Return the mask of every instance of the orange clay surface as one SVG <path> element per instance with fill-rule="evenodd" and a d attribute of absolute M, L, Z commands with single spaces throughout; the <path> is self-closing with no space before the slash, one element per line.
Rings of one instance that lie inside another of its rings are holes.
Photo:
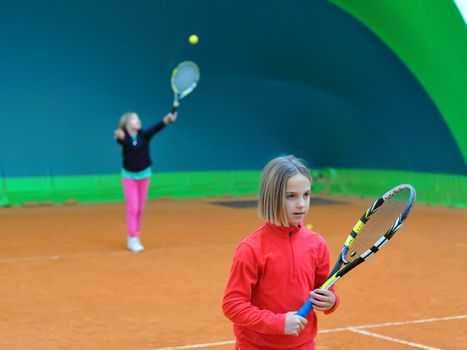
<path fill-rule="evenodd" d="M 17 350 L 49 349 L 130 350 L 185 349 L 233 349 L 232 324 L 223 316 L 220 305 L 234 250 L 239 241 L 261 224 L 254 209 L 234 209 L 211 204 L 218 200 L 243 200 L 252 198 L 210 198 L 204 199 L 151 201 L 147 203 L 142 232 L 142 240 L 146 248 L 145 253 L 137 254 L 127 252 L 123 203 L 17 208 L 0 208 L 0 349 Z M 467 342 L 467 211 L 463 209 L 431 207 L 417 204 L 405 225 L 384 249 L 339 282 L 336 287 L 342 298 L 341 308 L 329 316 L 320 315 L 320 332 L 317 339 L 317 349 L 389 349 L 465 349 Z M 335 205 L 314 205 L 306 220 L 328 240 L 333 262 L 346 236 L 372 200 L 349 197 L 331 197 L 346 203 Z"/>

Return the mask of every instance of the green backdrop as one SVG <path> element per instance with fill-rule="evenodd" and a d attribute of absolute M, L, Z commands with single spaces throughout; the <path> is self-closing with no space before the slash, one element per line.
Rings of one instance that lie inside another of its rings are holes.
<path fill-rule="evenodd" d="M 449 1 L 297 1 L 292 4 L 274 1 L 237 2 L 187 1 L 73 1 L 65 3 L 53 0 L 39 1 L 3 2 L 0 18 L 2 126 L 0 130 L 0 206 L 17 205 L 27 202 L 62 202 L 69 199 L 90 202 L 123 200 L 119 172 L 121 161 L 119 148 L 111 138 L 120 114 L 129 110 L 137 110 L 146 126 L 158 121 L 170 109 L 171 95 L 168 80 L 171 70 L 180 60 L 193 59 L 202 67 L 201 85 L 182 105 L 178 122 L 157 135 L 151 146 L 155 172 L 150 191 L 150 198 L 256 194 L 261 168 L 274 156 L 291 153 L 307 160 L 311 168 L 330 182 L 328 188 L 316 183 L 315 191 L 325 190 L 337 194 L 377 195 L 398 183 L 410 182 L 418 189 L 420 202 L 462 206 L 466 204 L 466 131 L 467 61 L 467 28 L 453 2 Z M 199 35 L 200 43 L 193 47 L 186 40 L 192 32 Z M 186 9 L 175 18 L 171 15 L 181 7 Z"/>

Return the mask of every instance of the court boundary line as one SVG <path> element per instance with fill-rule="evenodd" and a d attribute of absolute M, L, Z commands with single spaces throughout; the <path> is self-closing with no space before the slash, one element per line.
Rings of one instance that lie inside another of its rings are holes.
<path fill-rule="evenodd" d="M 467 315 L 460 315 L 456 316 L 450 316 L 430 318 L 417 320 L 403 321 L 390 322 L 374 324 L 366 325 L 345 327 L 337 328 L 326 330 L 319 330 L 317 334 L 336 333 L 334 332 L 344 331 L 366 329 L 386 327 L 394 326 L 407 325 L 432 322 L 453 320 L 456 319 L 462 319 L 467 318 Z"/>
<path fill-rule="evenodd" d="M 143 254 L 145 255 L 156 252 L 180 249 L 184 250 L 187 249 L 210 249 L 219 247 L 234 246 L 236 245 L 233 243 L 221 243 L 223 244 L 211 245 L 198 245 L 176 246 L 159 247 L 153 248 L 145 249 L 143 253 L 137 253 L 131 252 L 125 248 L 117 251 L 99 251 L 83 253 L 72 253 L 60 255 L 52 255 L 16 257 L 0 257 L 0 264 L 9 264 L 33 262 L 53 261 L 84 258 L 96 258 L 106 256 L 114 256 L 131 255 L 138 256 Z"/>
<path fill-rule="evenodd" d="M 349 331 L 363 335 L 372 337 L 392 342 L 410 346 L 413 347 L 426 350 L 443 350 L 441 349 L 423 345 L 418 343 L 413 342 L 387 336 L 372 332 L 370 332 L 358 329 L 350 329 Z"/>
<path fill-rule="evenodd" d="M 318 334 L 327 334 L 348 331 L 385 340 L 399 343 L 427 350 L 440 350 L 442 349 L 422 345 L 417 343 L 405 341 L 371 332 L 363 331 L 363 329 L 379 328 L 384 327 L 419 324 L 460 319 L 466 319 L 467 315 L 459 315 L 457 316 L 453 316 L 437 317 L 424 319 L 405 321 L 399 321 L 365 325 L 345 327 L 321 330 L 318 331 Z M 222 341 L 207 343 L 195 344 L 179 346 L 158 348 L 152 348 L 147 350 L 178 350 L 187 349 L 206 348 L 221 345 L 235 344 L 235 340 L 225 340 L 227 341 Z"/>

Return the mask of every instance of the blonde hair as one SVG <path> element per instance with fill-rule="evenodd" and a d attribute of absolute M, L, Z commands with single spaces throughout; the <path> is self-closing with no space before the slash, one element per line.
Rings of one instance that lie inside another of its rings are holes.
<path fill-rule="evenodd" d="M 127 124 L 131 116 L 136 113 L 132 111 L 130 111 L 125 113 L 121 116 L 121 117 L 119 121 L 119 128 L 123 129 L 123 130 L 128 132 L 127 128 Z"/>
<path fill-rule="evenodd" d="M 260 217 L 278 226 L 288 226 L 288 222 L 286 212 L 286 189 L 287 181 L 293 176 L 299 174 L 303 175 L 309 180 L 311 185 L 312 179 L 310 173 L 303 161 L 292 155 L 276 157 L 268 163 L 264 169 L 260 184 L 258 212 Z"/>

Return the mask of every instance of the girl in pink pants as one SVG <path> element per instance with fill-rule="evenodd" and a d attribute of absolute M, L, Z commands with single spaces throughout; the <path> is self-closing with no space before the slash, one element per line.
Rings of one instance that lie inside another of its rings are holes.
<path fill-rule="evenodd" d="M 153 136 L 160 131 L 167 125 L 175 121 L 177 117 L 176 112 L 167 114 L 163 120 L 149 128 L 145 129 L 141 129 L 141 122 L 137 114 L 133 112 L 128 112 L 121 117 L 119 128 L 115 130 L 115 138 L 122 147 L 123 166 L 122 168 L 123 186 L 126 203 L 126 217 L 128 236 L 127 246 L 130 251 L 137 252 L 145 251 L 139 237 L 140 229 L 144 206 L 147 196 L 152 171 L 149 144 Z"/>
<path fill-rule="evenodd" d="M 149 177 L 141 179 L 134 179 L 127 177 L 123 177 L 123 186 L 126 202 L 126 219 L 129 237 L 137 237 L 140 230 L 141 222 L 144 206 L 146 200 L 150 182 L 150 178 Z"/>

